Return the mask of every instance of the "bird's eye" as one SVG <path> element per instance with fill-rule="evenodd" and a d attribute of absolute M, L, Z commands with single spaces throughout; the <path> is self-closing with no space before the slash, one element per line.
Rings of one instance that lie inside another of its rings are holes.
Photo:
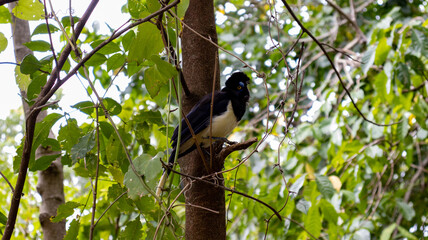
<path fill-rule="evenodd" d="M 241 90 L 243 88 L 241 86 L 237 86 L 237 90 Z"/>

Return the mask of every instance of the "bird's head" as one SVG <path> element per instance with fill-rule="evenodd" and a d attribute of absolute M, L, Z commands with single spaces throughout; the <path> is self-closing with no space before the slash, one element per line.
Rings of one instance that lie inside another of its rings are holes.
<path fill-rule="evenodd" d="M 227 91 L 231 93 L 240 99 L 242 99 L 246 102 L 248 102 L 249 98 L 249 91 L 247 87 L 248 83 L 249 84 L 250 80 L 246 74 L 242 72 L 237 72 L 232 74 L 230 78 L 228 79 L 227 80 L 225 84 L 226 86 L 223 90 L 223 91 Z"/>

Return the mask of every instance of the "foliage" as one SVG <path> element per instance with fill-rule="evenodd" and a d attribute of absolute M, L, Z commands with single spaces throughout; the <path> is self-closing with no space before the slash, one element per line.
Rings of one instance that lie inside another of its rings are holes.
<path fill-rule="evenodd" d="M 225 164 L 225 170 L 231 169 L 242 161 L 247 161 L 235 169 L 224 173 L 225 185 L 260 199 L 275 208 L 286 219 L 281 222 L 270 211 L 251 199 L 237 194 L 227 195 L 228 236 L 232 239 L 305 239 L 309 238 L 360 239 L 423 238 L 427 219 L 426 170 L 428 162 L 428 115 L 427 64 L 428 40 L 426 0 L 377 2 L 355 1 L 321 1 L 289 1 L 294 12 L 305 27 L 323 43 L 341 76 L 340 81 L 316 43 L 306 33 L 299 37 L 301 30 L 281 1 L 216 1 L 217 29 L 221 46 L 235 55 L 220 50 L 220 68 L 225 76 L 234 70 L 242 69 L 243 64 L 237 57 L 267 77 L 245 70 L 252 78 L 250 108 L 231 138 L 242 140 L 257 136 L 261 144 L 241 152 L 231 154 Z M 90 235 L 93 185 L 98 180 L 95 239 L 133 239 L 137 235 L 147 239 L 183 237 L 184 211 L 179 178 L 175 176 L 170 179 L 168 194 L 164 194 L 162 208 L 157 204 L 152 194 L 162 171 L 160 161 L 166 159 L 172 129 L 178 122 L 176 94 L 171 79 L 177 79 L 177 69 L 170 61 L 171 52 L 165 50 L 159 28 L 150 21 L 130 30 L 101 48 L 77 72 L 78 77 L 97 84 L 88 86 L 87 93 L 95 99 L 116 85 L 117 78 L 129 79 L 130 83 L 119 98 L 103 98 L 101 103 L 77 98 L 73 108 L 86 115 L 86 121 L 80 121 L 60 109 L 36 125 L 35 146 L 50 146 L 61 150 L 62 162 L 66 167 L 66 204 L 58 210 L 57 222 L 65 218 L 68 223 L 67 239 L 86 239 Z M 59 34 L 60 46 L 55 46 L 57 57 L 73 32 L 72 23 L 67 15 L 59 21 L 40 22 L 33 32 L 34 40 L 25 46 L 44 55 L 27 55 L 16 72 L 22 76 L 18 84 L 28 91 L 28 102 L 32 104 L 52 71 L 56 60 L 49 47 L 48 32 Z M 110 37 L 85 28 L 61 74 L 69 74 L 85 55 Z M 179 46 L 182 18 L 188 1 L 184 1 L 161 19 L 172 47 Z M 40 227 L 34 212 L 35 200 L 23 200 L 18 225 L 29 219 L 32 231 L 16 230 L 21 238 L 37 238 Z M 158 10 L 161 5 L 156 1 L 129 0 L 122 10 L 135 19 L 141 19 Z M 13 168 L 16 172 L 22 150 L 16 140 L 18 122 L 16 115 L 13 121 L 1 125 L 1 147 L 15 146 L 18 152 Z M 1 154 L 1 171 L 13 182 L 12 162 Z M 33 155 L 30 171 L 44 169 L 53 159 L 36 159 Z M 48 138 L 48 132 L 61 119 L 57 140 Z M 0 50 L 7 48 L 7 39 L 0 33 Z M 0 212 L 0 230 L 4 229 L 6 212 Z M 378 126 L 363 120 L 361 114 L 372 121 L 385 126 Z M 8 192 L 0 191 L 1 199 L 10 199 Z M 9 188 L 4 181 L 0 181 L 3 190 Z M 2 209 L 7 209 L 9 202 L 4 200 Z M 7 17 L 0 17 L 0 22 L 8 23 Z M 338 9 L 352 16 L 349 20 Z M 345 93 L 344 87 L 348 88 L 352 99 Z M 26 20 L 37 17 L 22 15 Z M 355 21 L 358 30 L 349 21 Z M 299 45 L 292 45 L 299 38 Z M 6 12 L 0 5 L 0 13 Z"/>

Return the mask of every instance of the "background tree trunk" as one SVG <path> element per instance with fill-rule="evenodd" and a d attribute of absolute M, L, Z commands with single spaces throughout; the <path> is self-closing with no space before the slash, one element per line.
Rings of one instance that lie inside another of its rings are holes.
<path fill-rule="evenodd" d="M 198 182 L 193 182 L 189 190 L 185 192 L 186 202 L 186 213 L 185 238 L 189 240 L 200 239 L 206 240 L 213 239 L 226 239 L 225 202 L 225 194 L 223 189 L 215 187 L 211 185 Z M 219 76 L 218 60 L 218 52 L 217 48 L 206 40 L 198 36 L 189 29 L 185 27 L 183 29 L 183 41 L 182 45 L 183 53 L 183 74 L 192 96 L 183 97 L 183 107 L 186 114 L 191 109 L 200 98 L 212 91 L 212 82 L 215 77 L 216 81 L 215 87 L 217 91 L 220 87 Z M 214 8 L 213 1 L 190 0 L 190 3 L 184 18 L 184 22 L 191 28 L 195 30 L 199 33 L 217 43 L 217 37 L 214 13 Z M 196 176 L 202 176 L 207 174 L 201 159 L 197 151 L 195 151 L 183 158 L 180 162 L 181 171 L 186 174 Z M 223 162 L 217 162 L 213 164 L 213 171 L 220 171 L 223 167 Z M 201 208 L 193 207 L 196 205 L 218 212 L 216 213 Z M 224 184 L 221 180 L 222 176 L 218 176 L 217 183 Z"/>
<path fill-rule="evenodd" d="M 65 225 L 65 221 L 57 223 L 52 223 L 49 218 L 56 215 L 56 212 L 59 205 L 65 202 L 64 198 L 63 183 L 63 167 L 59 157 L 45 170 L 39 172 L 37 190 L 42 198 L 42 203 L 40 207 L 40 213 L 39 218 L 43 231 L 44 239 L 48 240 L 63 239 L 66 232 Z M 17 18 L 12 14 L 12 29 L 14 46 L 15 58 L 17 63 L 21 62 L 25 56 L 32 53 L 27 47 L 22 44 L 31 41 L 31 35 L 28 21 Z M 36 159 L 43 156 L 50 155 L 59 153 L 53 151 L 49 148 L 39 147 L 36 151 Z M 22 100 L 25 118 L 27 118 L 29 111 L 29 105 L 23 100 L 26 96 L 26 92 L 21 89 Z M 38 115 L 37 122 L 41 121 L 47 115 L 47 111 L 43 111 Z M 9 3 L 10 12 L 15 7 L 16 3 Z M 48 138 L 56 138 L 51 130 Z"/>

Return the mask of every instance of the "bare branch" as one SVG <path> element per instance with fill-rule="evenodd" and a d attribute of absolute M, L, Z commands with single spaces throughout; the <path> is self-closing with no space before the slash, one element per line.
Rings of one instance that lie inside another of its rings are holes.
<path fill-rule="evenodd" d="M 12 191 L 13 193 L 14 191 L 14 189 L 12 185 L 5 175 L 0 171 L 0 175 L 3 177 L 10 187 Z"/>
<path fill-rule="evenodd" d="M 282 222 L 282 218 L 280 214 L 271 206 L 263 201 L 259 199 L 249 195 L 227 187 L 221 185 L 207 180 L 206 181 L 204 177 L 196 177 L 179 172 L 169 167 L 169 166 L 162 162 L 162 165 L 166 168 L 170 169 L 171 171 L 184 177 L 186 177 L 190 179 L 203 182 L 228 191 L 248 198 L 260 203 L 265 206 L 269 208 Z M 209 177 L 209 174 L 208 176 L 205 177 Z"/>
<path fill-rule="evenodd" d="M 246 149 L 253 144 L 259 140 L 255 137 L 243 142 L 230 145 L 221 150 L 221 152 L 219 153 L 219 157 L 222 161 L 223 160 L 230 154 L 235 151 L 242 150 Z"/>
<path fill-rule="evenodd" d="M 19 0 L 0 0 L 0 6 L 5 5 L 5 4 L 15 2 Z"/>
<path fill-rule="evenodd" d="M 327 3 L 332 7 L 342 16 L 354 27 L 357 33 L 362 40 L 363 42 L 367 42 L 367 38 L 366 37 L 359 27 L 355 20 L 351 18 L 348 14 L 343 11 L 341 7 L 331 0 L 326 0 Z"/>
<path fill-rule="evenodd" d="M 326 50 L 321 42 L 307 29 L 305 27 L 297 17 L 291 8 L 286 1 L 287 0 L 281 0 L 288 11 L 293 18 L 304 32 L 307 33 L 320 48 L 328 60 L 339 80 L 346 93 L 350 99 L 354 107 L 357 111 L 359 114 L 365 121 L 377 126 L 389 126 L 394 125 L 400 123 L 398 122 L 397 122 L 389 124 L 380 124 L 368 119 L 361 111 L 356 104 L 355 100 L 352 97 L 348 89 L 347 89 L 339 72 L 335 66 L 330 56 L 328 55 Z"/>

